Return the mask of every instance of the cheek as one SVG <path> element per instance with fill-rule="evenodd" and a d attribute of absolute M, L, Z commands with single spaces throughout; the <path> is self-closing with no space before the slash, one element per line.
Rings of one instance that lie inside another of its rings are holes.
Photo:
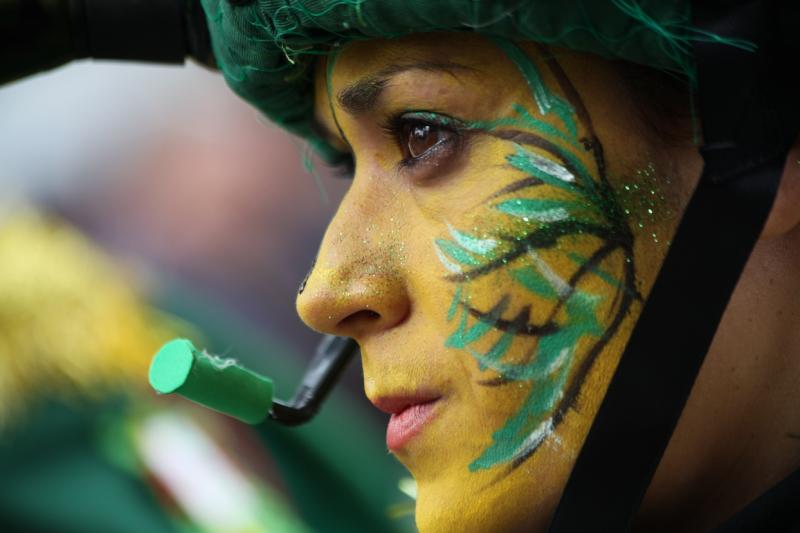
<path fill-rule="evenodd" d="M 572 406 L 569 396 L 602 393 L 602 386 L 593 386 L 595 390 L 580 389 L 586 376 L 581 367 L 595 361 L 604 345 L 604 337 L 618 332 L 621 317 L 632 311 L 637 289 L 633 286 L 624 286 L 629 257 L 621 249 L 609 253 L 587 267 L 590 260 L 603 253 L 604 241 L 590 236 L 568 240 L 551 249 L 532 250 L 499 266 L 492 273 L 464 282 L 454 290 L 447 316 L 447 347 L 458 350 L 458 357 L 467 361 L 476 405 L 485 406 L 484 437 L 517 415 L 505 437 L 536 430 L 531 421 L 547 425 L 551 417 Z M 512 457 L 498 452 L 497 460 L 507 461 Z M 508 442 L 521 445 L 521 439 L 513 437 Z"/>
<path fill-rule="evenodd" d="M 473 398 L 488 419 L 475 438 L 483 441 L 483 449 L 470 461 L 469 471 L 476 472 L 500 466 L 513 467 L 527 460 L 554 432 L 579 434 L 585 428 L 561 424 L 571 409 L 579 408 L 579 399 L 589 372 L 639 298 L 636 285 L 631 234 L 622 211 L 607 181 L 587 178 L 581 183 L 570 181 L 566 169 L 538 152 L 517 147 L 514 158 L 506 157 L 505 180 L 493 180 L 482 194 L 482 205 L 448 226 L 445 234 L 434 241 L 437 257 L 453 290 L 446 314 L 446 346 L 471 362 Z M 601 395 L 603 385 L 594 385 L 598 392 L 588 391 L 590 396 Z M 578 169 L 581 162 L 573 158 L 571 165 Z"/>
<path fill-rule="evenodd" d="M 487 137 L 467 134 L 462 142 L 462 147 L 456 161 L 449 168 L 448 173 L 411 190 L 416 205 L 426 222 L 436 227 L 436 232 L 440 234 L 448 229 L 447 225 L 475 231 L 488 232 L 498 220 L 486 219 L 486 205 L 489 198 L 495 191 L 514 180 L 516 172 L 507 165 L 508 146 L 499 140 Z"/>

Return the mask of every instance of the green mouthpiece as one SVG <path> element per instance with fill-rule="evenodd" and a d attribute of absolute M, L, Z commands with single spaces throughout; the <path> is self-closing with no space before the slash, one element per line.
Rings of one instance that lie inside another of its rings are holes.
<path fill-rule="evenodd" d="M 188 339 L 175 339 L 165 344 L 154 357 L 150 365 L 149 376 L 150 385 L 160 394 L 176 393 L 201 405 L 228 415 L 250 424 L 260 423 L 266 418 L 272 405 L 273 393 L 272 381 L 241 366 L 235 360 L 223 358 L 198 351 Z"/>

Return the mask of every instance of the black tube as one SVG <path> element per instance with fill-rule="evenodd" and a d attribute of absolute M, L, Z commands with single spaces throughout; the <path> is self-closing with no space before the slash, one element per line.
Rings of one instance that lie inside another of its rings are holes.
<path fill-rule="evenodd" d="M 326 335 L 320 344 L 293 398 L 287 403 L 275 399 L 270 414 L 270 418 L 284 425 L 291 426 L 302 424 L 308 421 L 315 416 L 321 404 L 339 380 L 342 373 L 358 349 L 357 343 L 349 338 Z"/>

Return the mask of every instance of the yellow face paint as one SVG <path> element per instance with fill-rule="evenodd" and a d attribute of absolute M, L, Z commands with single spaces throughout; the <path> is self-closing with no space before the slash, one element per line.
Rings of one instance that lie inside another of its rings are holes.
<path fill-rule="evenodd" d="M 482 531 L 544 524 L 565 482 L 664 253 L 664 243 L 645 236 L 645 231 L 669 238 L 676 222 L 663 191 L 651 194 L 660 156 L 643 140 L 626 136 L 635 126 L 634 113 L 616 96 L 613 72 L 598 59 L 472 36 L 423 35 L 397 41 L 352 44 L 317 71 L 316 108 L 320 123 L 342 149 L 352 150 L 357 165 L 354 181 L 323 242 L 316 265 L 297 304 L 301 316 L 315 329 L 356 337 L 362 347 L 366 394 L 377 405 L 393 415 L 387 440 L 395 455 L 407 466 L 418 482 L 417 522 L 422 531 Z M 630 221 L 649 208 L 646 228 Z M 642 174 L 644 168 L 650 181 L 638 192 Z M 617 192 L 623 182 L 630 191 Z"/>

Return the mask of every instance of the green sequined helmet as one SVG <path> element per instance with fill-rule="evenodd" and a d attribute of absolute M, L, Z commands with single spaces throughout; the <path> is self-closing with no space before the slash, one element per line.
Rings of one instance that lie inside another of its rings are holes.
<path fill-rule="evenodd" d="M 207 17 L 217 64 L 231 88 L 277 124 L 306 139 L 325 160 L 334 161 L 338 154 L 309 127 L 313 104 L 312 72 L 310 67 L 315 56 L 326 53 L 349 41 L 382 38 L 393 38 L 415 33 L 442 31 L 476 32 L 518 40 L 530 40 L 621 59 L 677 74 L 692 82 L 693 76 L 690 40 L 723 40 L 718 37 L 691 29 L 688 0 L 370 0 L 202 0 Z"/>

